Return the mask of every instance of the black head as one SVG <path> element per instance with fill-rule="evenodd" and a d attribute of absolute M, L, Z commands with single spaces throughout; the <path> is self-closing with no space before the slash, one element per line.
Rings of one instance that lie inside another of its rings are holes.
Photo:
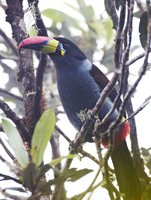
<path fill-rule="evenodd" d="M 82 60 L 86 59 L 86 57 L 84 53 L 79 49 L 79 47 L 74 44 L 74 43 L 67 39 L 62 37 L 54 37 L 54 39 L 56 39 L 62 46 L 65 51 L 65 56 L 68 56 L 73 57 L 77 59 Z"/>

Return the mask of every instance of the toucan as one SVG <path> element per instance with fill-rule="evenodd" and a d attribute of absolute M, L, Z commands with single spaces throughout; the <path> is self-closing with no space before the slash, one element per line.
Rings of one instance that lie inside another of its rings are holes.
<path fill-rule="evenodd" d="M 85 54 L 80 50 L 78 46 L 71 41 L 63 37 L 54 37 L 52 38 L 40 36 L 36 36 L 34 37 L 30 37 L 25 39 L 20 43 L 19 48 L 30 49 L 40 51 L 49 55 L 55 66 L 56 70 L 57 82 L 58 90 L 63 107 L 67 116 L 69 120 L 78 131 L 80 130 L 84 122 L 80 116 L 81 111 L 89 110 L 93 109 L 100 96 L 100 94 L 109 81 L 105 74 L 102 71 L 89 61 Z M 124 200 L 141 200 L 140 193 L 140 186 L 139 182 L 130 152 L 128 148 L 125 140 L 130 131 L 129 123 L 125 122 L 120 126 L 114 134 L 114 148 L 112 152 L 111 157 L 113 164 L 115 173 L 119 187 L 121 195 Z M 110 110 L 112 107 L 115 99 L 117 95 L 117 91 L 114 87 L 106 99 L 98 115 L 98 119 L 102 120 Z M 118 107 L 117 107 L 112 114 L 111 114 L 103 128 L 104 133 L 106 131 L 112 122 L 116 120 L 119 112 Z M 94 136 L 91 129 L 86 135 L 84 141 L 89 142 L 93 142 Z M 102 140 L 103 145 L 107 146 L 109 142 L 109 137 L 105 134 Z"/>

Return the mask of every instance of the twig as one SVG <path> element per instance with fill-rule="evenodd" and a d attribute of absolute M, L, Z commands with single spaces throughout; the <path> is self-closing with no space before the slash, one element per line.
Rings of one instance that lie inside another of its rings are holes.
<path fill-rule="evenodd" d="M 101 93 L 99 98 L 95 106 L 92 111 L 92 115 L 91 113 L 92 116 L 97 116 L 100 111 L 103 104 L 106 98 L 110 93 L 112 90 L 112 89 L 115 85 L 119 78 L 119 75 L 121 75 L 117 72 L 115 72 L 111 80 L 106 86 Z"/>
<path fill-rule="evenodd" d="M 93 161 L 97 164 L 100 165 L 100 162 L 93 156 L 87 152 L 82 149 L 84 148 L 79 148 L 79 153 L 80 153 L 85 157 L 87 157 Z M 71 144 L 73 142 L 68 138 L 70 137 L 67 137 L 65 133 L 56 125 L 55 128 L 59 133 L 61 135 Z"/>
<path fill-rule="evenodd" d="M 43 54 L 41 54 L 41 56 L 39 64 L 37 69 L 36 78 L 36 89 L 34 105 L 34 109 L 35 123 L 36 123 L 41 115 L 42 111 L 43 111 L 42 108 L 41 102 L 42 96 L 42 89 L 43 77 L 47 62 L 47 55 Z M 47 31 L 47 30 L 42 19 L 41 14 L 39 10 L 38 5 L 39 1 L 35 0 L 28 0 L 29 7 L 31 8 L 31 11 L 35 20 L 35 24 L 36 28 L 38 31 L 38 35 L 41 36 L 48 36 Z"/>
<path fill-rule="evenodd" d="M 55 128 L 59 133 L 61 135 L 70 143 L 71 143 L 71 139 L 70 141 L 69 137 L 67 137 L 67 136 L 56 124 Z"/>
<path fill-rule="evenodd" d="M 0 88 L 0 93 L 4 94 L 0 96 L 5 96 L 5 95 L 15 99 L 21 102 L 23 102 L 23 98 L 14 94 L 10 92 L 5 89 Z"/>
<path fill-rule="evenodd" d="M 103 159 L 100 146 L 101 144 L 101 138 L 97 136 L 99 135 L 96 133 L 98 133 L 96 127 L 98 126 L 96 124 L 98 123 L 95 123 L 95 127 L 93 132 L 95 139 L 94 140 L 95 144 L 98 157 L 100 164 Z"/>
<path fill-rule="evenodd" d="M 16 195 L 11 194 L 6 191 L 6 189 L 4 189 L 0 188 L 0 192 L 6 197 L 10 199 L 21 200 L 27 200 L 27 198 L 22 196 L 23 197 L 20 197 Z"/>
<path fill-rule="evenodd" d="M 42 104 L 42 90 L 43 76 L 47 62 L 47 56 L 43 54 L 41 54 L 41 56 L 39 64 L 37 69 L 36 78 L 36 89 L 34 103 L 34 117 L 35 123 L 37 122 L 40 117 L 42 113 L 43 110 L 44 112 L 44 109 L 42 109 L 43 105 Z"/>
<path fill-rule="evenodd" d="M 53 159 L 57 158 L 61 156 L 60 152 L 59 143 L 59 133 L 58 132 L 54 132 L 54 133 L 51 138 L 50 142 L 52 151 L 52 159 Z M 56 166 L 59 171 L 61 170 L 61 163 L 58 163 Z M 55 174 L 55 171 L 54 172 Z"/>
<path fill-rule="evenodd" d="M 127 68 L 128 67 L 137 61 L 145 56 L 145 53 L 143 53 L 139 55 L 134 58 L 126 63 Z"/>
<path fill-rule="evenodd" d="M 124 4 L 126 4 L 125 0 L 124 0 L 122 4 L 121 10 L 120 13 L 120 17 L 118 26 L 117 30 L 116 39 L 115 47 L 114 56 L 115 69 L 119 70 L 120 68 L 121 70 L 121 59 L 123 47 L 123 41 L 124 37 L 123 36 L 123 32 L 125 20 L 126 5 Z"/>
<path fill-rule="evenodd" d="M 5 158 L 0 155 L 0 160 L 6 165 L 4 166 L 8 166 L 10 170 L 14 173 L 14 170 L 11 168 L 13 168 L 10 162 L 8 162 Z"/>
<path fill-rule="evenodd" d="M 14 156 L 8 149 L 0 137 L 0 143 L 4 149 L 5 151 L 13 161 L 16 159 Z"/>
<path fill-rule="evenodd" d="M 0 64 L 3 68 L 4 72 L 9 73 L 7 74 L 11 74 L 15 72 L 10 68 L 12 67 L 10 67 L 5 63 L 0 60 Z"/>
<path fill-rule="evenodd" d="M 7 163 L 7 162 L 0 154 L 0 160 L 5 163 Z"/>
<path fill-rule="evenodd" d="M 79 154 L 80 152 L 83 156 L 88 158 L 95 162 L 96 164 L 100 165 L 100 162 L 93 156 L 87 152 L 85 151 L 81 148 L 79 150 Z"/>
<path fill-rule="evenodd" d="M 99 168 L 94 178 L 91 183 L 88 187 L 80 196 L 81 197 L 77 199 L 79 200 L 83 200 L 84 196 L 91 190 L 92 187 L 93 189 L 93 186 L 97 179 L 101 171 L 101 168 Z"/>
<path fill-rule="evenodd" d="M 9 78 L 9 82 L 6 83 L 6 87 L 8 90 L 12 88 L 13 87 L 18 87 L 18 83 L 16 81 L 16 70 L 12 70 L 11 67 L 10 67 L 5 63 L 0 60 L 0 64 L 2 67 L 5 73 L 6 72 L 8 74 Z"/>
<path fill-rule="evenodd" d="M 88 198 L 87 196 L 87 200 L 91 200 L 92 198 L 91 197 L 93 193 L 93 192 L 96 188 L 100 187 L 101 184 L 102 186 L 102 182 L 100 182 L 98 183 L 91 188 L 91 194 L 90 194 Z M 77 198 L 77 200 L 78 200 L 78 199 Z"/>
<path fill-rule="evenodd" d="M 17 48 L 15 46 L 8 37 L 2 29 L 0 27 L 0 34 L 4 39 L 9 46 L 12 50 L 15 55 L 17 56 L 18 55 Z"/>
<path fill-rule="evenodd" d="M 19 131 L 22 138 L 24 142 L 30 142 L 31 140 L 31 135 L 30 135 L 28 130 L 25 126 L 22 120 L 18 117 L 16 113 L 12 111 L 12 110 L 4 101 L 0 100 L 0 109 L 3 110 L 3 111 L 7 117 L 13 121 Z"/>
<path fill-rule="evenodd" d="M 22 184 L 22 182 L 20 180 L 10 176 L 0 173 L 0 177 L 2 177 L 4 178 L 0 180 L 12 180 L 16 182 L 17 183 Z"/>
<path fill-rule="evenodd" d="M 147 69 L 148 64 L 148 60 L 150 49 L 151 32 L 151 16 L 150 18 L 149 16 L 148 23 L 148 28 L 147 41 L 147 45 L 144 58 L 143 66 L 141 68 L 139 76 L 137 79 L 127 92 L 119 109 L 119 115 L 117 119 L 110 125 L 109 132 L 111 131 L 119 124 L 123 114 L 123 109 L 125 106 L 130 97 L 135 90 L 141 80 Z M 147 14 L 150 16 L 151 13 L 150 11 L 150 14 Z"/>
<path fill-rule="evenodd" d="M 18 60 L 18 58 L 17 57 L 13 55 L 9 55 L 9 56 L 8 58 L 8 54 L 3 54 L 5 53 L 2 54 L 1 52 L 0 59 L 7 59 L 14 60 L 16 63 Z"/>
<path fill-rule="evenodd" d="M 96 185 L 92 186 L 90 191 L 88 191 L 92 193 L 96 188 L 101 187 L 99 186 L 103 183 L 101 182 L 97 183 Z M 76 197 L 76 200 L 81 200 L 81 196 L 86 193 L 84 192 L 86 191 L 82 192 L 79 194 L 73 197 L 75 199 Z M 91 193 L 90 195 L 87 199 L 87 200 L 91 200 Z M 72 200 L 72 197 L 71 198 Z"/>
<path fill-rule="evenodd" d="M 139 106 L 139 108 L 126 118 L 124 122 L 122 123 L 124 123 L 135 116 L 141 111 L 149 104 L 151 100 L 151 96 L 147 97 L 143 103 L 141 103 L 143 104 Z"/>

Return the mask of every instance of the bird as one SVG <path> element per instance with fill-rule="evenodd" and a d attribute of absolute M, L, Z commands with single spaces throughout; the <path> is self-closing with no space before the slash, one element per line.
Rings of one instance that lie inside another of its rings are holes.
<path fill-rule="evenodd" d="M 92 110 L 96 104 L 100 96 L 100 94 L 108 83 L 109 81 L 105 74 L 97 67 L 92 63 L 88 59 L 78 46 L 68 39 L 63 37 L 54 37 L 37 36 L 24 39 L 19 45 L 19 49 L 30 49 L 44 53 L 49 55 L 55 66 L 56 70 L 57 84 L 58 90 L 62 105 L 69 120 L 74 127 L 79 131 L 85 121 L 80 118 L 81 111 Z M 123 196 L 123 200 L 141 200 L 140 193 L 140 185 L 138 177 L 136 173 L 132 158 L 126 142 L 126 137 L 130 131 L 130 127 L 128 122 L 125 122 L 118 128 L 116 133 L 114 133 L 114 147 L 111 154 L 111 157 L 120 192 Z M 118 93 L 114 87 L 109 94 L 104 102 L 100 111 L 98 117 L 101 121 L 111 109 L 114 103 L 114 101 Z M 103 127 L 104 132 L 107 130 L 111 123 L 115 121 L 118 116 L 119 112 L 118 106 L 110 116 L 107 121 Z M 86 135 L 84 139 L 85 142 L 94 142 L 94 137 L 91 129 Z M 109 144 L 109 140 L 108 135 L 104 135 L 102 139 L 103 145 L 107 147 Z"/>

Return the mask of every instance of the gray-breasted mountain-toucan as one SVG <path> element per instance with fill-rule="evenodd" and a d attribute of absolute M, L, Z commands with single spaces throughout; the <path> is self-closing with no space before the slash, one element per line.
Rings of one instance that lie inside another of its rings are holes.
<path fill-rule="evenodd" d="M 35 37 L 27 38 L 20 43 L 19 48 L 23 48 L 30 49 L 43 52 L 49 55 L 54 64 L 56 68 L 57 80 L 58 89 L 61 101 L 65 111 L 70 121 L 78 131 L 81 128 L 84 122 L 80 118 L 78 114 L 85 109 L 89 110 L 93 109 L 102 91 L 109 81 L 105 75 L 94 65 L 89 61 L 85 55 L 74 43 L 69 40 L 65 38 L 61 37 L 50 38 L 41 36 L 37 36 Z M 123 194 L 125 200 L 141 200 L 140 196 L 139 183 L 134 167 L 131 156 L 126 143 L 125 139 L 130 130 L 128 122 L 126 122 L 121 125 L 114 137 L 115 144 L 111 157 L 121 194 Z M 116 89 L 113 89 L 108 96 L 105 101 L 103 105 L 99 114 L 99 119 L 102 120 L 112 107 L 114 101 L 117 95 Z M 116 108 L 112 114 L 103 128 L 105 132 L 111 123 L 117 119 L 118 113 L 118 108 Z M 85 141 L 92 142 L 92 129 L 85 137 Z M 102 140 L 102 142 L 106 147 L 108 143 L 108 138 L 106 134 Z"/>

